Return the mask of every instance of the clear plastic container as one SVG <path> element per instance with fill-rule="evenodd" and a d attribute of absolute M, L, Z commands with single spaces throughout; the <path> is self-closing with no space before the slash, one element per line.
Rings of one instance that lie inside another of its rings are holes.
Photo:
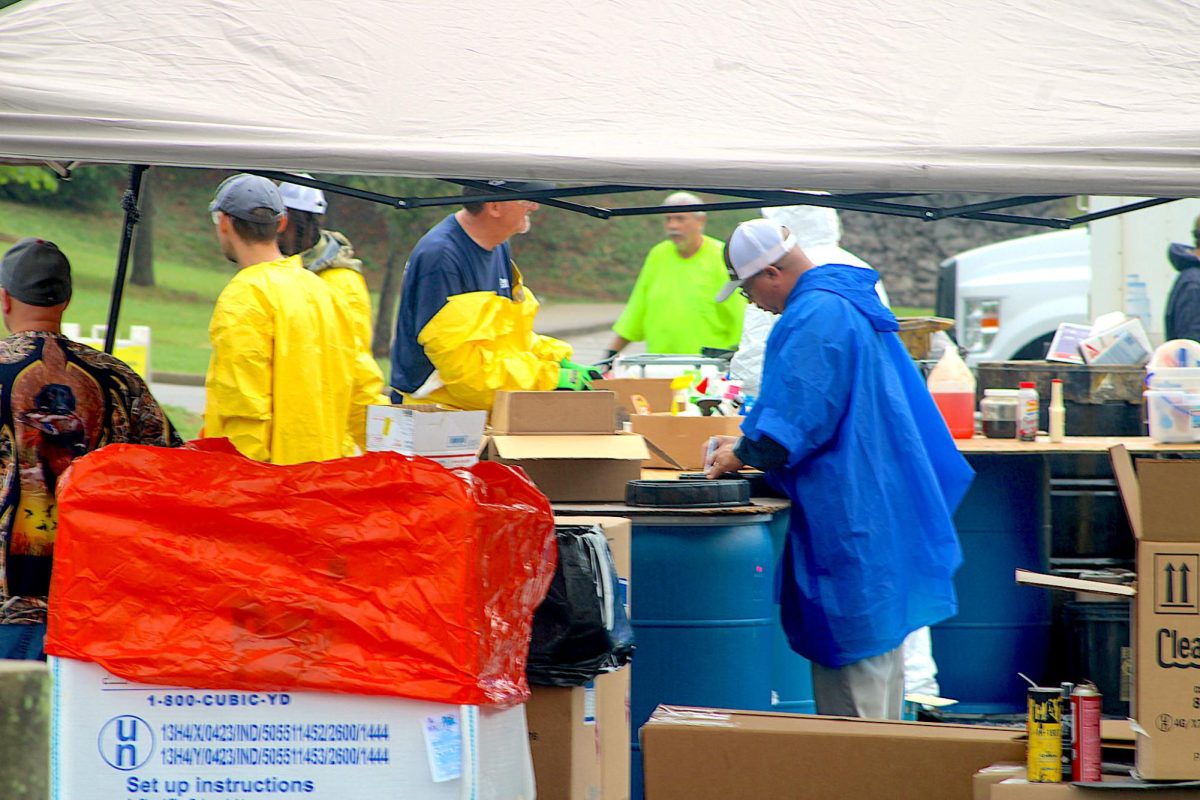
<path fill-rule="evenodd" d="M 1018 416 L 1020 407 L 1017 389 L 986 389 L 980 407 L 982 422 L 982 431 L 985 437 L 1003 439 L 1016 439 Z"/>

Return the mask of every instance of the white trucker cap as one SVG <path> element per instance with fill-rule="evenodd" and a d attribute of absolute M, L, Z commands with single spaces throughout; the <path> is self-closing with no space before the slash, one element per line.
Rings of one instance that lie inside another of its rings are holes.
<path fill-rule="evenodd" d="M 726 245 L 726 255 L 731 277 L 716 297 L 716 302 L 724 302 L 749 279 L 777 261 L 797 244 L 795 237 L 789 233 L 785 236 L 781 224 L 768 219 L 754 219 L 738 225 Z"/>
<path fill-rule="evenodd" d="M 281 183 L 278 189 L 286 207 L 292 209 L 322 215 L 327 212 L 327 202 L 324 194 L 320 189 L 289 183 Z"/>

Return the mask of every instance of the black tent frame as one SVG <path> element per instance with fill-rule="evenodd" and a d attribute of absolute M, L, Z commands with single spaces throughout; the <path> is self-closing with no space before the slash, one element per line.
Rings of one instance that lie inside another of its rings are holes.
<path fill-rule="evenodd" d="M 923 193 L 881 192 L 819 195 L 795 190 L 778 190 L 612 185 L 595 185 L 516 191 L 481 180 L 443 179 L 446 183 L 472 189 L 473 194 L 429 197 L 398 197 L 280 171 L 249 169 L 248 173 L 405 210 L 461 205 L 464 201 L 477 202 L 527 200 L 600 219 L 693 211 L 747 210 L 776 206 L 804 205 L 904 217 L 929 222 L 947 219 L 965 219 L 1037 226 L 1062 230 L 1120 214 L 1173 202 L 1180 198 L 1152 198 L 1096 212 L 1070 217 L 1042 217 L 1000 212 L 1031 205 L 1066 199 L 1074 195 L 1027 195 L 1007 197 L 964 205 L 941 207 L 920 203 Z M 125 217 L 105 336 L 105 352 L 113 353 L 133 235 L 139 217 L 138 204 L 143 176 L 149 165 L 131 165 L 129 184 L 122 201 Z M 735 199 L 687 205 L 603 207 L 576 202 L 574 198 L 648 191 L 664 192 L 677 189 Z"/>

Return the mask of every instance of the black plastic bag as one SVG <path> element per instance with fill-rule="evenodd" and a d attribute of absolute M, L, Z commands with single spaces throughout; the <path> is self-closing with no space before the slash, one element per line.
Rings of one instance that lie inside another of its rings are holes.
<path fill-rule="evenodd" d="M 623 591 L 603 530 L 600 526 L 558 526 L 556 530 L 558 565 L 548 594 L 534 615 L 527 674 L 530 684 L 554 686 L 582 686 L 602 673 L 619 669 L 630 662 L 635 647 L 632 628 L 625 612 Z"/>

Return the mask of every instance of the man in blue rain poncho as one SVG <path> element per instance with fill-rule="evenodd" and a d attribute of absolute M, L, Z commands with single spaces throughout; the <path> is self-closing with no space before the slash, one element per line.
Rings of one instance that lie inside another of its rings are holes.
<path fill-rule="evenodd" d="M 754 304 L 782 316 L 768 339 L 761 392 L 738 437 L 722 437 L 708 464 L 709 477 L 750 465 L 760 468 L 793 502 L 790 529 L 778 570 L 777 588 L 783 625 L 793 649 L 813 662 L 814 693 L 818 714 L 899 719 L 903 698 L 903 641 L 909 632 L 955 615 L 957 604 L 952 579 L 962 559 L 951 517 L 974 475 L 958 451 L 917 370 L 896 334 L 899 324 L 874 293 L 878 275 L 873 270 L 837 264 L 813 265 L 784 226 L 761 218 L 739 225 L 727 245 L 726 260 L 732 279 L 719 296 L 720 301 L 741 289 Z"/>

